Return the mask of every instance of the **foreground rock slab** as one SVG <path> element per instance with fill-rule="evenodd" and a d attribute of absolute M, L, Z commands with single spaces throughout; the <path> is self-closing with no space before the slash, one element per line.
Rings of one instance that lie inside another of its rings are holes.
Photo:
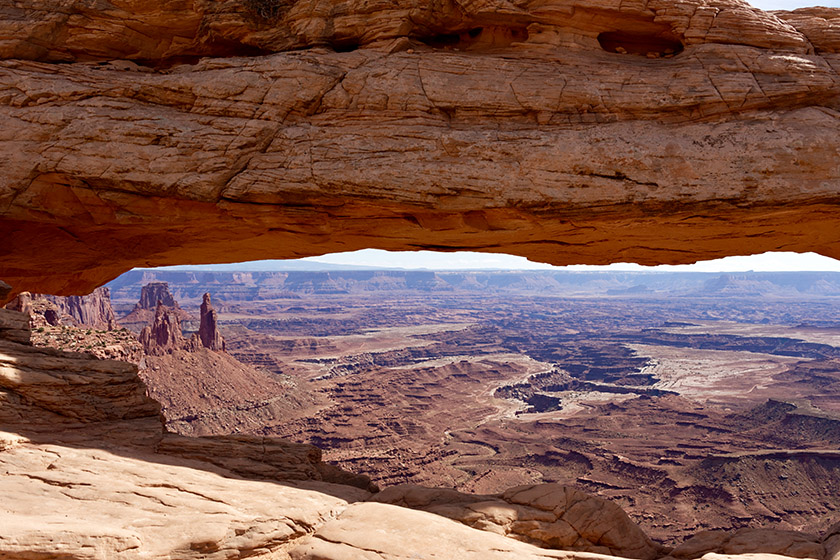
<path fill-rule="evenodd" d="M 21 328 L 0 330 L 0 493 L 5 498 L 0 511 L 0 558 L 240 558 L 278 553 L 284 544 L 313 531 L 352 502 L 369 498 L 369 479 L 323 464 L 318 448 L 269 438 L 245 437 L 188 438 L 163 432 L 159 404 L 149 398 L 133 364 L 97 359 L 90 355 L 33 347 L 17 340 L 28 339 L 29 324 L 23 313 L 0 309 L 0 325 L 15 325 Z"/>
<path fill-rule="evenodd" d="M 336 519 L 325 524 L 313 534 L 303 538 L 289 551 L 293 560 L 382 560 L 456 558 L 468 560 L 500 560 L 504 559 L 533 560 L 555 559 L 604 560 L 617 557 L 592 552 L 549 550 L 506 538 L 500 535 L 474 529 L 436 515 L 421 511 L 410 511 L 391 505 L 367 502 L 353 504 L 343 511 Z M 755 553 L 729 554 L 707 553 L 696 557 L 705 560 L 782 560 L 791 557 L 772 553 Z M 809 556 L 818 560 L 824 556 Z"/>
<path fill-rule="evenodd" d="M 313 535 L 304 539 L 289 553 L 294 560 L 357 560 L 427 558 L 461 558 L 467 560 L 498 560 L 515 558 L 524 560 L 577 558 L 591 560 L 610 558 L 602 555 L 580 552 L 551 551 L 503 537 L 499 535 L 474 529 L 430 513 L 405 509 L 390 505 L 374 503 L 363 503 L 348 508 L 335 520 L 323 526 Z"/>
<path fill-rule="evenodd" d="M 126 450 L 104 450 L 19 442 L 16 447 L 0 453 L 0 469 L 4 504 L 0 511 L 0 557 L 109 558 L 237 558 L 268 553 L 311 530 L 344 509 L 349 499 L 365 497 L 364 491 L 345 488 L 335 488 L 346 495 L 345 500 L 326 493 L 259 481 L 237 479 L 229 473 L 208 471 L 204 464 L 177 463 L 165 455 L 125 455 Z"/>
<path fill-rule="evenodd" d="M 465 494 L 453 490 L 425 488 L 413 485 L 401 485 L 388 488 L 374 497 L 375 501 L 428 511 L 460 522 L 473 527 L 547 548 L 582 551 L 646 560 L 651 560 L 661 555 L 661 551 L 626 514 L 618 505 L 559 484 L 541 484 L 513 488 L 500 495 L 486 496 Z"/>

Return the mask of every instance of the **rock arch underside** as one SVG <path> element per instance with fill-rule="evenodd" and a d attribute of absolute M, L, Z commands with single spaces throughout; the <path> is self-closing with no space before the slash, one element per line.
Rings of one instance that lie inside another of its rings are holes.
<path fill-rule="evenodd" d="M 23 290 L 66 295 L 86 293 L 132 267 L 298 257 L 364 248 L 505 251 L 554 264 L 618 262 L 673 263 L 774 250 L 812 251 L 840 259 L 840 9 L 814 8 L 766 13 L 738 0 L 26 0 L 0 5 L 0 281 L 0 302 Z M 634 558 L 711 558 L 750 552 L 835 560 L 840 559 L 840 526 L 813 538 L 794 533 L 747 533 L 701 538 L 671 552 L 651 542 L 616 506 L 557 485 L 520 488 L 495 496 L 469 496 L 452 491 L 404 488 L 372 494 L 368 479 L 322 463 L 315 447 L 256 437 L 187 438 L 162 431 L 158 404 L 148 397 L 133 365 L 30 346 L 27 316 L 0 308 L 0 558 L 604 558 L 595 554 Z"/>
<path fill-rule="evenodd" d="M 286 258 L 363 248 L 501 251 L 557 264 L 614 262 L 671 263 L 771 250 L 813 251 L 838 257 L 838 107 L 840 103 L 840 20 L 836 8 L 767 13 L 735 1 L 394 1 L 390 2 L 257 0 L 137 2 L 32 0 L 5 6 L 0 14 L 0 97 L 2 136 L 0 191 L 0 275 L 16 289 L 63 294 L 87 292 L 133 266 Z"/>

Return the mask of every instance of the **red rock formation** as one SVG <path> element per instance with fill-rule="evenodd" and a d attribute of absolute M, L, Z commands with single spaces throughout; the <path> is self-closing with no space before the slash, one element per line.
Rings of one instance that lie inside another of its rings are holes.
<path fill-rule="evenodd" d="M 211 350 L 221 351 L 225 351 L 225 343 L 224 339 L 217 329 L 217 314 L 211 303 L 210 293 L 204 293 L 200 311 L 200 327 L 198 333 L 202 346 Z"/>
<path fill-rule="evenodd" d="M 139 302 L 135 306 L 134 310 L 143 309 L 155 310 L 161 304 L 170 309 L 180 309 L 180 306 L 169 291 L 168 282 L 152 282 L 145 285 L 141 288 L 141 293 Z"/>
<path fill-rule="evenodd" d="M 290 543 L 354 501 L 368 497 L 369 480 L 321 463 L 319 449 L 274 438 L 240 437 L 189 438 L 162 431 L 159 404 L 148 397 L 135 365 L 47 348 L 36 348 L 8 338 L 3 326 L 29 322 L 26 314 L 0 308 L 0 491 L 7 503 L 0 510 L 0 557 L 9 558 L 102 558 L 142 558 L 194 560 L 201 558 L 243 558 Z M 298 481 L 315 491 L 276 481 Z"/>
<path fill-rule="evenodd" d="M 148 304 L 149 298 L 155 295 L 162 295 L 170 305 L 158 298 L 153 320 L 141 330 L 139 338 L 147 354 L 159 356 L 183 350 L 196 351 L 200 348 L 225 352 L 225 341 L 217 328 L 217 314 L 211 303 L 209 294 L 205 293 L 203 298 L 199 331 L 193 334 L 189 340 L 184 338 L 180 318 L 184 312 L 168 291 L 165 281 L 144 286 L 140 301 L 128 318 L 134 317 L 147 310 L 143 306 Z"/>
<path fill-rule="evenodd" d="M 144 327 L 140 334 L 140 341 L 146 353 L 152 355 L 160 355 L 169 354 L 184 349 L 186 342 L 182 333 L 181 324 L 177 314 L 173 312 L 162 303 L 158 301 L 153 323 Z"/>
<path fill-rule="evenodd" d="M 0 10 L 0 166 L 0 277 L 22 290 L 69 294 L 88 291 L 133 266 L 293 257 L 360 248 L 507 251 L 558 264 L 631 260 L 653 264 L 785 248 L 840 256 L 837 165 L 840 80 L 833 10 L 784 20 L 735 0 L 612 2 L 604 0 L 357 1 L 88 2 L 84 0 L 36 0 Z M 26 436 L 3 439 L 4 476 L 11 477 L 1 525 L 12 556 L 89 555 L 91 542 L 150 557 L 238 557 L 257 554 L 320 559 L 358 557 L 569 558 L 429 515 L 379 503 L 355 506 L 294 492 L 268 502 L 322 504 L 317 514 L 288 516 L 266 523 L 265 505 L 252 503 L 267 487 L 250 487 L 247 517 L 232 514 L 229 485 L 224 499 L 208 499 L 202 484 L 180 490 L 173 482 L 189 472 L 162 467 L 170 475 L 149 481 L 148 466 L 78 450 L 84 441 L 125 440 L 126 418 L 149 419 L 155 410 L 131 370 L 4 341 L 0 374 L 4 424 L 55 439 L 55 419 L 106 423 L 91 437 L 68 428 L 61 451 L 20 443 Z M 182 508 L 142 516 L 156 530 L 151 536 L 136 524 L 137 514 L 114 505 L 139 494 L 155 508 L 203 499 L 202 508 Z M 83 527 L 63 509 L 70 498 L 92 511 L 90 496 L 108 496 L 102 522 Z M 264 472 L 319 473 L 304 447 L 281 469 L 265 467 Z M 161 347 L 177 343 L 176 322 L 160 314 Z M 240 442 L 261 459 L 268 451 L 261 440 Z M 117 456 L 150 453 L 116 442 Z M 95 479 L 97 461 L 114 470 L 108 480 Z M 30 532 L 34 505 L 44 512 L 45 522 Z M 202 514 L 170 530 L 185 509 Z M 216 493 L 225 480 L 199 479 Z M 145 441 L 161 445 L 159 426 Z M 318 528 L 293 549 L 290 541 Z"/>
<path fill-rule="evenodd" d="M 87 296 L 61 296 L 43 295 L 45 299 L 55 305 L 61 315 L 71 317 L 76 326 L 85 327 L 102 330 L 113 330 L 117 328 L 116 316 L 111 306 L 109 287 L 99 287 Z"/>
<path fill-rule="evenodd" d="M 8 310 L 0 308 L 0 338 L 21 344 L 29 345 L 31 336 L 29 317 L 28 314 L 12 310 Z M 4 286 L 0 281 L 0 292 Z"/>
<path fill-rule="evenodd" d="M 28 9 L 9 9 L 0 14 L 0 109 L 4 181 L 0 186 L 0 275 L 19 290 L 64 293 L 87 291 L 133 266 L 294 257 L 363 248 L 505 251 L 556 264 L 624 262 L 671 263 L 781 249 L 840 256 L 837 165 L 840 55 L 837 50 L 837 8 L 768 14 L 737 0 L 610 2 L 604 0 L 397 2 L 162 2 L 126 3 L 100 10 L 81 0 L 39 0 Z"/>
<path fill-rule="evenodd" d="M 145 326 L 154 322 L 157 309 L 160 303 L 166 308 L 168 312 L 177 316 L 179 321 L 186 321 L 193 320 L 193 316 L 182 308 L 170 292 L 167 282 L 151 282 L 141 287 L 141 297 L 130 313 L 121 318 L 120 322 L 130 329 L 139 334 Z"/>
<path fill-rule="evenodd" d="M 0 329 L 0 492 L 7 501 L 0 511 L 0 556 L 15 558 L 47 558 L 60 551 L 65 558 L 126 558 L 175 559 L 270 557 L 314 560 L 420 558 L 592 560 L 590 550 L 630 558 L 653 558 L 659 550 L 614 504 L 554 484 L 519 487 L 497 496 L 473 496 L 448 490 L 401 486 L 372 497 L 367 479 L 322 463 L 318 449 L 273 438 L 249 436 L 187 437 L 162 432 L 157 403 L 148 397 L 133 365 L 25 345 L 8 339 Z M 689 560 L 712 551 L 729 555 L 760 550 L 779 560 L 796 557 L 831 560 L 837 552 L 836 526 L 821 538 L 794 532 L 754 531 L 702 533 L 675 550 L 674 558 Z M 0 308 L 0 324 L 13 324 L 26 315 Z M 756 560 L 760 556 L 751 553 L 743 560 Z M 603 560 L 618 560 L 618 556 L 603 556 Z"/>
<path fill-rule="evenodd" d="M 106 287 L 101 287 L 84 296 L 58 296 L 43 294 L 32 294 L 28 292 L 22 292 L 7 304 L 7 308 L 31 315 L 34 322 L 39 325 L 46 323 L 52 326 L 64 325 L 102 330 L 114 330 L 118 328 L 115 315 L 110 300 L 110 290 Z"/>

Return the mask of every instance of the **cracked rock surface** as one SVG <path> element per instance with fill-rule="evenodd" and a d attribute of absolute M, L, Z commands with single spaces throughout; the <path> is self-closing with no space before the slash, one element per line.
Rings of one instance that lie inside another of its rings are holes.
<path fill-rule="evenodd" d="M 363 248 L 501 251 L 559 264 L 616 262 L 671 263 L 780 249 L 840 256 L 838 122 L 840 103 L 840 9 L 818 8 L 766 13 L 737 0 L 615 2 L 608 0 L 393 2 L 289 0 L 107 2 L 39 0 L 0 11 L 0 237 L 0 276 L 17 289 L 51 293 L 85 292 L 133 266 L 294 257 Z"/>
<path fill-rule="evenodd" d="M 538 484 L 512 488 L 499 495 L 484 496 L 460 493 L 454 490 L 429 488 L 412 485 L 399 485 L 388 488 L 373 497 L 374 501 L 423 510 L 458 521 L 466 525 L 546 548 L 574 550 L 645 560 L 651 560 L 661 555 L 661 551 L 626 514 L 617 504 L 559 484 Z"/>

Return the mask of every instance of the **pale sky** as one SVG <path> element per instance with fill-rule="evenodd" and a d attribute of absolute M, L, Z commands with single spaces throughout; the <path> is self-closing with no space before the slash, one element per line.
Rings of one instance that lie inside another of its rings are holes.
<path fill-rule="evenodd" d="M 370 249 L 315 257 L 301 260 L 344 265 L 358 265 L 393 268 L 420 269 L 509 269 L 513 270 L 540 269 L 639 271 L 686 271 L 709 272 L 772 271 L 840 271 L 840 261 L 812 253 L 799 254 L 788 252 L 765 253 L 758 255 L 729 257 L 687 265 L 662 265 L 654 267 L 645 267 L 632 263 L 617 263 L 607 266 L 595 266 L 579 265 L 564 267 L 553 267 L 543 263 L 533 262 L 521 257 L 503 254 L 467 252 L 441 253 L 432 251 L 392 252 Z"/>
<path fill-rule="evenodd" d="M 766 10 L 792 10 L 801 7 L 819 6 L 828 7 L 840 7 L 840 1 L 836 0 L 815 0 L 812 2 L 803 2 L 787 0 L 748 0 L 751 5 Z"/>

